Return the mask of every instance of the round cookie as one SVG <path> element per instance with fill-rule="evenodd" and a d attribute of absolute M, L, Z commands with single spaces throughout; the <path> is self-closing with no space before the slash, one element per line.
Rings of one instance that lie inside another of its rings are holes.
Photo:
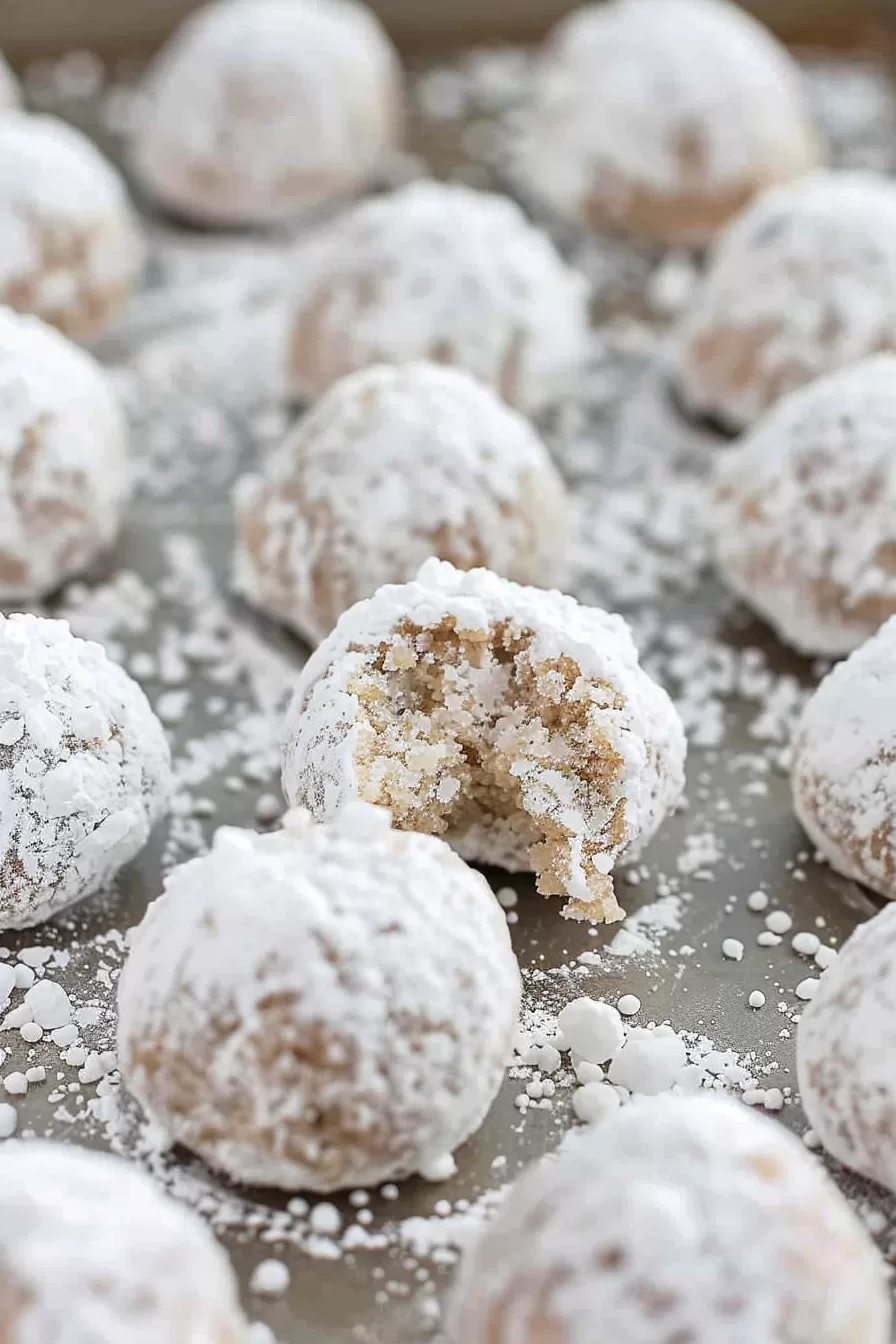
<path fill-rule="evenodd" d="M 0 302 L 20 311 L 35 314 L 76 339 L 85 339 L 99 330 L 118 312 L 139 279 L 144 257 L 142 237 L 119 174 L 80 131 L 53 117 L 8 111 L 0 117 Z"/>
<path fill-rule="evenodd" d="M 567 534 L 565 489 L 544 445 L 528 422 L 464 372 L 424 362 L 401 366 L 373 366 L 339 382 L 266 460 L 259 474 L 243 478 L 236 488 L 237 539 L 234 586 L 251 602 L 290 625 L 314 644 L 325 638 L 344 610 L 385 583 L 412 580 L 423 561 L 433 554 L 464 569 L 486 566 L 509 578 L 548 587 L 560 581 Z"/>
<path fill-rule="evenodd" d="M 0 600 L 31 599 L 52 592 L 66 579 L 84 570 L 117 536 L 129 487 L 127 430 L 122 410 L 104 370 L 87 354 L 41 321 L 0 307 Z"/>
<path fill-rule="evenodd" d="M 342 376 L 374 363 L 401 364 L 420 359 L 460 366 L 500 393 L 504 400 L 528 412 L 538 410 L 557 396 L 588 349 L 588 298 L 585 278 L 566 265 L 547 236 L 528 222 L 518 206 L 507 198 L 457 185 L 424 180 L 354 206 L 296 252 L 287 379 L 288 392 L 298 400 L 314 400 Z"/>
<path fill-rule="evenodd" d="M 4 798 L 0 861 L 0 929 L 29 927 L 106 886 L 122 866 L 140 852 L 171 791 L 170 755 L 164 732 L 139 686 L 94 643 L 73 637 L 66 622 L 29 615 L 0 616 L 0 778 Z"/>
<path fill-rule="evenodd" d="M 823 680 L 806 705 L 796 730 L 792 747 L 791 783 L 796 814 L 811 840 L 837 872 L 867 886 L 887 899 L 896 899 L 896 780 L 893 775 L 893 763 L 896 759 L 896 618 L 890 618 L 877 634 L 836 667 Z"/>
<path fill-rule="evenodd" d="M 740 1103 L 720 1098 L 666 1096 L 619 1109 L 594 1128 L 568 1141 L 558 1158 L 544 1160 L 524 1175 L 466 1257 L 455 1293 L 448 1334 L 452 1344 L 590 1344 L 597 1338 L 634 1344 L 840 1344 L 887 1344 L 891 1312 L 884 1263 L 845 1199 L 800 1142 L 770 1120 L 759 1118 Z"/>
<path fill-rule="evenodd" d="M 726 0 L 612 0 L 602 4 L 586 4 L 564 19 L 550 34 L 537 76 L 535 99 L 518 153 L 519 168 L 528 187 L 564 216 L 602 231 L 619 230 L 668 245 L 703 244 L 766 187 L 800 176 L 817 162 L 817 149 L 800 72 L 787 52 L 758 21 Z"/>
<path fill-rule="evenodd" d="M 137 1167 L 108 1155 L 58 1143 L 32 1140 L 0 1144 L 0 1338 L 7 1344 L 198 1344 L 245 1344 L 247 1327 L 239 1306 L 235 1280 L 228 1259 L 200 1219 L 170 1199 Z"/>
<path fill-rule="evenodd" d="M 848 1167 L 896 1192 L 896 937 L 896 908 L 890 907 L 858 928 L 843 946 L 836 961 L 824 973 L 815 996 L 802 1010 L 797 1037 L 797 1064 L 801 1098 L 809 1122 L 829 1153 Z"/>
<path fill-rule="evenodd" d="M 672 337 L 672 377 L 681 400 L 693 413 L 712 416 L 735 431 L 750 425 L 784 394 L 872 354 L 896 349 L 896 183 L 868 173 L 819 171 L 801 181 L 769 191 L 740 216 L 721 237 L 697 296 Z"/>
<path fill-rule="evenodd" d="M 403 119 L 401 70 L 396 53 L 371 9 L 352 0 L 218 0 L 201 8 L 178 29 L 153 66 L 143 88 L 147 103 L 132 146 L 133 169 L 146 188 L 170 209 L 201 223 L 236 225 L 275 223 L 363 186 L 400 141 Z"/>
<path fill-rule="evenodd" d="M 19 107 L 21 99 L 20 90 L 16 78 L 2 54 L 0 52 L 0 111 L 4 112 Z"/>
<path fill-rule="evenodd" d="M 239 1182 L 324 1192 L 445 1171 L 450 1153 L 478 1129 L 500 1086 L 518 1022 L 520 983 L 504 915 L 485 881 L 435 838 L 392 831 L 385 812 L 356 804 L 334 825 L 315 826 L 305 812 L 288 814 L 283 831 L 264 835 L 223 827 L 210 854 L 175 869 L 139 928 L 119 984 L 119 1056 L 126 1084 L 169 1135 Z"/>
<path fill-rule="evenodd" d="M 790 394 L 768 412 L 738 446 L 718 457 L 710 516 L 716 565 L 726 584 L 773 627 L 780 638 L 805 654 L 834 656 L 848 653 L 873 634 L 896 607 L 896 355 L 875 356 Z"/>
<path fill-rule="evenodd" d="M 412 583 L 386 586 L 345 613 L 301 673 L 287 720 L 282 783 L 289 802 L 307 806 L 318 819 L 329 819 L 354 798 L 388 806 L 398 827 L 444 836 L 465 858 L 514 870 L 536 871 L 541 894 L 569 897 L 564 913 L 576 918 L 622 919 L 609 874 L 618 857 L 646 844 L 682 793 L 685 743 L 681 722 L 667 695 L 641 668 L 628 628 L 622 618 L 579 605 L 572 597 L 519 586 L 482 569 L 462 573 L 447 562 L 429 559 Z"/>

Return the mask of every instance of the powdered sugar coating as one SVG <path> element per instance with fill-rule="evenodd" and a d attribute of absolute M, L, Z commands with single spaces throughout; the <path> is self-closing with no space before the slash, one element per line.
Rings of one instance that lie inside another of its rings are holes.
<path fill-rule="evenodd" d="M 726 0 L 614 0 L 604 4 L 586 4 L 564 19 L 550 35 L 537 80 L 535 102 L 520 152 L 522 171 L 534 190 L 563 215 L 600 228 L 616 227 L 672 244 L 703 244 L 762 189 L 802 174 L 815 164 L 816 148 L 800 73 L 787 52 L 758 21 Z"/>
<path fill-rule="evenodd" d="M 244 1344 L 246 1325 L 239 1307 L 234 1277 L 227 1258 L 201 1220 L 166 1197 L 140 1169 L 107 1155 L 61 1144 L 32 1140 L 0 1145 L 0 1296 L 3 1344 L 194 1344 Z"/>
<path fill-rule="evenodd" d="M 465 569 L 483 564 L 515 580 L 549 586 L 561 576 L 567 529 L 564 485 L 539 437 L 527 421 L 463 371 L 425 363 L 400 366 L 374 366 L 341 380 L 266 460 L 259 474 L 243 478 L 236 488 L 237 536 L 234 585 L 248 600 L 286 621 L 314 644 L 326 636 L 344 610 L 382 585 L 413 579 L 422 562 L 433 553 Z"/>
<path fill-rule="evenodd" d="M 0 52 L 0 109 L 9 110 L 17 108 L 20 103 L 20 91 L 16 78 L 2 54 Z"/>
<path fill-rule="evenodd" d="M 875 632 L 896 607 L 896 356 L 888 354 L 873 357 L 792 393 L 771 410 L 736 448 L 719 457 L 711 515 L 716 563 L 727 585 L 772 625 L 783 641 L 808 654 L 847 654 Z"/>
<path fill-rule="evenodd" d="M 825 971 L 812 1001 L 802 1010 L 797 1039 L 797 1066 L 802 1100 L 809 1122 L 827 1150 L 844 1164 L 896 1192 L 896 946 L 896 908 L 890 907 L 858 928 L 845 943 L 836 961 Z"/>
<path fill-rule="evenodd" d="M 739 1103 L 712 1097 L 665 1097 L 640 1102 L 608 1115 L 596 1127 L 568 1142 L 558 1160 L 547 1159 L 524 1176 L 466 1259 L 455 1296 L 450 1338 L 457 1344 L 589 1344 L 597 1337 L 634 1344 L 784 1344 L 887 1344 L 891 1311 L 883 1263 L 868 1235 L 832 1182 L 799 1142 L 774 1123 L 757 1117 Z"/>
<path fill-rule="evenodd" d="M 41 321 L 0 308 L 0 599 L 39 597 L 57 588 L 64 579 L 83 570 L 98 553 L 115 541 L 128 491 L 128 444 L 124 417 L 112 387 L 101 367 L 88 355 Z"/>
<path fill-rule="evenodd" d="M 238 224 L 267 223 L 288 218 L 330 197 L 353 191 L 365 182 L 400 139 L 402 119 L 401 73 L 397 55 L 372 11 L 353 0 L 218 0 L 201 8 L 181 26 L 152 67 L 144 89 L 147 102 L 133 145 L 133 165 L 144 184 L 168 206 L 201 222 Z"/>
<path fill-rule="evenodd" d="M 140 232 L 119 174 L 81 132 L 54 117 L 7 111 L 0 119 L 0 301 L 18 310 L 36 314 L 75 338 L 84 338 L 103 326 L 129 295 L 142 269 L 144 250 Z"/>
<path fill-rule="evenodd" d="M 353 798 L 391 804 L 397 824 L 443 833 L 464 857 L 512 869 L 537 870 L 543 893 L 568 895 L 576 917 L 621 918 L 608 875 L 619 855 L 647 842 L 682 792 L 685 745 L 681 723 L 666 693 L 640 668 L 628 628 L 622 618 L 581 606 L 571 596 L 516 585 L 485 570 L 462 571 L 431 558 L 412 583 L 386 586 L 345 613 L 302 672 L 288 717 L 282 776 L 287 798 L 322 819 L 334 817 Z"/>
<path fill-rule="evenodd" d="M 100 645 L 73 637 L 66 622 L 25 615 L 0 616 L 0 879 L 0 928 L 19 928 L 39 923 L 65 907 L 105 887 L 121 867 L 142 850 L 170 792 L 170 755 L 163 731 L 139 685 L 109 659 Z"/>
<path fill-rule="evenodd" d="M 675 376 L 682 398 L 695 412 L 715 415 L 736 429 L 752 424 L 770 405 L 792 390 L 877 352 L 896 349 L 896 184 L 865 172 L 817 172 L 800 181 L 768 192 L 732 224 L 719 241 L 706 278 L 673 340 Z"/>
<path fill-rule="evenodd" d="M 795 811 L 811 839 L 836 871 L 864 884 L 889 899 L 896 899 L 896 618 L 889 619 L 880 631 L 828 674 L 808 702 L 796 730 L 792 751 L 792 785 Z"/>
<path fill-rule="evenodd" d="M 519 207 L 507 198 L 454 184 L 425 180 L 358 204 L 295 253 L 296 280 L 287 381 L 294 397 L 315 399 L 344 374 L 377 362 L 400 364 L 419 359 L 458 365 L 497 390 L 508 403 L 532 411 L 552 400 L 583 359 L 588 333 L 587 286 L 584 278 L 565 264 L 546 235 L 528 222 Z"/>
<path fill-rule="evenodd" d="M 240 1182 L 323 1191 L 380 1183 L 430 1168 L 478 1129 L 499 1087 L 518 1021 L 520 979 L 502 911 L 485 882 L 436 838 L 391 831 L 387 813 L 358 805 L 336 825 L 315 826 L 304 812 L 288 815 L 284 831 L 263 835 L 223 827 L 210 853 L 175 870 L 137 932 L 120 983 L 119 1055 L 127 1084 L 170 1135 Z"/>

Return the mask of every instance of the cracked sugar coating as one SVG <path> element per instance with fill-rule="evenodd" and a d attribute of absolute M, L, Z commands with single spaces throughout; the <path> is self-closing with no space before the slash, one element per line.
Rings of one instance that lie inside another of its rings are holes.
<path fill-rule="evenodd" d="M 681 722 L 667 695 L 642 669 L 623 618 L 581 606 L 570 596 L 518 586 L 483 569 L 462 573 L 446 562 L 430 559 L 412 583 L 385 587 L 347 612 L 304 668 L 288 715 L 282 782 L 289 802 L 307 806 L 318 819 L 332 818 L 353 797 L 387 806 L 401 828 L 443 835 L 468 860 L 537 873 L 540 892 L 571 898 L 564 912 L 576 918 L 621 919 L 609 874 L 618 857 L 646 844 L 682 793 L 685 743 Z"/>
<path fill-rule="evenodd" d="M 824 973 L 815 996 L 802 1010 L 797 1037 L 797 1063 L 801 1097 L 809 1122 L 828 1151 L 840 1162 L 896 1192 L 896 908 L 890 907 L 860 927 L 848 938 L 835 962 Z"/>
<path fill-rule="evenodd" d="M 817 152 L 800 72 L 787 52 L 759 22 L 726 0 L 613 0 L 606 4 L 587 4 L 562 21 L 550 35 L 537 79 L 535 104 L 520 147 L 520 169 L 531 188 L 563 215 L 599 229 L 619 229 L 667 244 L 703 244 L 763 189 L 799 176 L 815 165 Z"/>
<path fill-rule="evenodd" d="M 263 835 L 231 828 L 219 829 L 211 853 L 175 869 L 137 932 L 120 981 L 119 1058 L 128 1087 L 169 1134 L 239 1182 L 324 1192 L 373 1184 L 431 1170 L 479 1128 L 500 1085 L 518 1021 L 520 983 L 504 915 L 485 881 L 435 838 L 391 831 L 387 813 L 355 804 L 336 825 L 314 826 L 307 813 L 290 813 L 281 832 Z"/>
<path fill-rule="evenodd" d="M 511 579 L 547 586 L 560 580 L 567 533 L 565 489 L 544 445 L 531 425 L 463 371 L 420 362 L 402 367 L 375 366 L 340 381 L 267 459 L 260 474 L 243 478 L 236 489 L 237 533 L 235 587 L 251 602 L 284 621 L 315 644 L 325 637 L 345 610 L 386 583 L 412 580 L 423 561 L 433 554 L 466 569 L 484 565 Z"/>
<path fill-rule="evenodd" d="M 398 57 L 371 9 L 350 0 L 221 0 L 203 7 L 180 27 L 152 68 L 144 87 L 147 103 L 131 152 L 135 172 L 153 194 L 173 209 L 200 222 L 235 224 L 268 223 L 282 220 L 362 186 L 401 139 L 404 100 Z"/>
<path fill-rule="evenodd" d="M 837 872 L 864 884 L 887 899 L 896 899 L 896 618 L 889 619 L 879 632 L 827 675 L 807 703 L 796 729 L 792 750 L 791 780 L 796 814 L 811 840 Z"/>
<path fill-rule="evenodd" d="M 81 132 L 54 117 L 7 111 L 0 119 L 0 302 L 20 311 L 35 314 L 75 338 L 84 339 L 103 327 L 118 311 L 136 285 L 145 253 L 139 228 L 120 175 Z"/>
<path fill-rule="evenodd" d="M 316 399 L 338 378 L 374 363 L 400 364 L 420 359 L 460 366 L 499 392 L 505 401 L 531 412 L 554 400 L 584 357 L 588 339 L 587 283 L 563 261 L 546 235 L 529 223 L 517 205 L 503 196 L 426 180 L 356 205 L 297 251 L 287 382 L 291 394 L 298 399 Z"/>
<path fill-rule="evenodd" d="M 711 514 L 716 564 L 727 585 L 775 628 L 782 640 L 807 654 L 839 655 L 850 652 L 875 632 L 896 609 L 896 355 L 875 356 L 792 393 L 771 410 L 735 449 L 719 455 Z"/>
<path fill-rule="evenodd" d="M 681 398 L 692 411 L 713 416 L 736 430 L 749 425 L 786 393 L 875 353 L 896 349 L 896 183 L 864 172 L 817 172 L 800 181 L 768 192 L 734 222 L 719 241 L 705 279 L 673 339 L 673 373 Z"/>
<path fill-rule="evenodd" d="M 33 598 L 52 592 L 67 578 L 80 572 L 116 538 L 128 489 L 128 444 L 124 417 L 110 383 L 101 367 L 86 353 L 37 319 L 0 308 L 0 599 Z"/>
<path fill-rule="evenodd" d="M 137 1168 L 112 1156 L 62 1144 L 31 1140 L 0 1145 L 0 1341 L 4 1344 L 244 1344 L 246 1330 L 229 1261 L 201 1220 L 161 1193 L 152 1180 Z"/>
<path fill-rule="evenodd" d="M 801 1143 L 772 1121 L 755 1116 L 742 1103 L 711 1097 L 662 1097 L 625 1107 L 566 1144 L 558 1159 L 545 1159 L 521 1179 L 478 1244 L 467 1254 L 455 1293 L 449 1337 L 454 1344 L 592 1344 L 597 1338 L 632 1344 L 887 1344 L 891 1312 L 884 1264 L 865 1230 L 833 1183 Z"/>
<path fill-rule="evenodd" d="M 25 615 L 0 616 L 0 786 L 3 796 L 0 836 L 0 929 L 32 926 L 73 903 L 106 887 L 120 868 L 140 852 L 165 805 L 171 788 L 169 750 L 162 728 L 140 687 L 108 657 L 100 645 L 73 637 L 66 622 Z"/>

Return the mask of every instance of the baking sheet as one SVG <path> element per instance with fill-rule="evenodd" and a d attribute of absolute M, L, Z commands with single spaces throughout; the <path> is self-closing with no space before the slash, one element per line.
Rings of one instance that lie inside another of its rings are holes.
<path fill-rule="evenodd" d="M 266 824 L 278 812 L 278 714 L 306 652 L 300 643 L 229 598 L 230 483 L 286 426 L 269 371 L 283 322 L 279 302 L 288 268 L 288 238 L 201 237 L 150 219 L 154 250 L 149 289 L 98 347 L 122 385 L 133 424 L 138 489 L 119 548 L 87 581 L 70 586 L 51 608 L 69 616 L 77 632 L 101 638 L 142 683 L 168 725 L 179 777 L 173 817 L 113 892 L 46 927 L 0 938 L 0 946 L 66 987 L 80 1023 L 77 1043 L 27 1045 L 15 1029 L 1 1032 L 2 1074 L 43 1063 L 49 1079 L 17 1104 L 20 1131 L 110 1147 L 148 1165 L 174 1194 L 206 1215 L 233 1257 L 250 1319 L 268 1324 L 281 1344 L 415 1344 L 439 1331 L 439 1307 L 460 1245 L 521 1166 L 559 1143 L 570 1124 L 571 1075 L 559 1072 L 549 1106 L 520 1103 L 534 1070 L 517 1059 L 482 1131 L 458 1153 L 458 1174 L 440 1186 L 408 1181 L 399 1190 L 335 1200 L 342 1226 L 336 1236 L 316 1232 L 300 1202 L 227 1188 L 184 1153 L 168 1153 L 120 1090 L 114 1070 L 98 1080 L 91 1060 L 114 1046 L 114 993 L 126 933 L 160 889 L 162 870 L 198 851 L 219 823 Z M 668 820 L 637 870 L 619 884 L 629 925 L 597 931 L 559 919 L 559 903 L 536 897 L 531 882 L 489 873 L 496 888 L 515 888 L 512 933 L 526 983 L 525 1023 L 530 1034 L 573 996 L 637 994 L 643 1004 L 637 1023 L 666 1022 L 731 1054 L 728 1083 L 783 1091 L 782 1122 L 800 1134 L 807 1126 L 793 1091 L 797 984 L 815 969 L 784 940 L 774 949 L 757 945 L 763 917 L 747 910 L 746 895 L 760 888 L 803 929 L 837 946 L 876 905 L 855 886 L 815 863 L 791 811 L 786 771 L 788 727 L 820 669 L 787 654 L 707 576 L 699 525 L 701 481 L 710 455 L 725 448 L 710 430 L 683 421 L 668 393 L 662 333 L 668 308 L 687 291 L 696 262 L 564 238 L 596 282 L 598 324 L 589 372 L 576 396 L 543 426 L 578 502 L 574 592 L 629 614 L 649 664 L 680 701 L 691 735 L 687 808 Z M 507 182 L 496 123 L 512 115 L 528 62 L 525 52 L 473 57 L 418 82 L 413 144 L 441 172 L 483 184 Z M 813 82 L 837 161 L 891 168 L 893 104 L 886 79 L 861 66 L 813 66 Z M 128 99 L 100 76 L 73 97 L 70 83 L 44 69 L 31 92 L 114 145 Z M 861 1182 L 842 1181 L 887 1252 L 893 1240 L 893 1201 Z M 270 1255 L 289 1266 L 290 1289 L 273 1302 L 250 1294 L 251 1271 Z M 723 938 L 743 941 L 741 962 L 722 958 Z M 756 988 L 767 996 L 760 1012 L 745 1002 Z"/>

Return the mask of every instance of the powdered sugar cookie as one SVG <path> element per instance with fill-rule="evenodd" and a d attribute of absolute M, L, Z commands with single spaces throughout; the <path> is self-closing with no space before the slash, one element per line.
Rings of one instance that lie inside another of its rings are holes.
<path fill-rule="evenodd" d="M 640 668 L 628 628 L 622 618 L 581 606 L 571 597 L 518 586 L 480 568 L 464 574 L 448 563 L 430 559 L 412 583 L 384 587 L 346 613 L 303 670 L 289 714 L 284 751 L 283 784 L 289 802 L 308 806 L 320 820 L 335 816 L 354 797 L 389 806 L 399 827 L 445 836 L 466 859 L 536 872 L 541 893 L 570 897 L 565 913 L 578 918 L 621 919 L 609 873 L 620 855 L 649 840 L 682 791 L 685 744 L 681 723 L 666 693 Z"/>
<path fill-rule="evenodd" d="M 597 1337 L 634 1344 L 685 1341 L 706 1344 L 884 1344 L 889 1340 L 890 1309 L 884 1264 L 861 1223 L 815 1160 L 784 1129 L 735 1102 L 713 1097 L 662 1097 L 617 1110 L 593 1128 L 567 1142 L 558 1159 L 545 1159 L 522 1178 L 478 1243 L 467 1254 L 455 1294 L 449 1337 L 457 1344 L 590 1344 Z"/>
<path fill-rule="evenodd" d="M 374 366 L 341 380 L 268 458 L 259 474 L 242 479 L 236 490 L 237 534 L 235 585 L 249 600 L 289 624 L 314 644 L 327 635 L 343 611 L 385 583 L 410 580 L 426 558 L 434 554 L 465 569 L 484 565 L 512 579 L 548 586 L 560 577 L 567 532 L 565 489 L 544 445 L 528 422 L 465 372 L 431 364 L 417 363 L 400 367 Z"/>
<path fill-rule="evenodd" d="M 892 767 L 896 752 L 896 618 L 889 619 L 879 632 L 824 678 L 803 711 L 793 742 L 791 777 L 796 814 L 812 840 L 835 870 L 890 899 L 896 899 L 896 783 Z"/>
<path fill-rule="evenodd" d="M 88 355 L 41 321 L 0 308 L 0 599 L 36 598 L 52 591 L 66 579 L 82 570 L 116 538 L 128 492 L 128 448 L 124 415 L 102 368 Z"/>
<path fill-rule="evenodd" d="M 751 424 L 781 396 L 815 379 L 880 351 L 896 349 L 896 184 L 865 172 L 818 172 L 799 182 L 768 192 L 740 217 L 721 238 L 695 301 L 673 338 L 674 378 L 683 401 L 696 413 L 713 415 L 736 430 Z"/>
<path fill-rule="evenodd" d="M 39 316 L 75 338 L 86 338 L 107 323 L 131 293 L 142 269 L 145 249 L 120 176 L 81 132 L 54 117 L 7 111 L 0 119 L 0 303 Z"/>
<path fill-rule="evenodd" d="M 797 1062 L 801 1097 L 810 1123 L 825 1147 L 840 1162 L 896 1192 L 896 1075 L 893 1064 L 896 1047 L 896 908 L 890 907 L 857 929 L 845 943 L 836 961 L 825 971 L 813 1000 L 803 1008 L 797 1036 Z"/>
<path fill-rule="evenodd" d="M 273 223 L 363 186 L 402 137 L 402 78 L 397 56 L 372 10 L 352 0 L 218 0 L 201 8 L 180 27 L 151 69 L 144 88 L 147 103 L 133 145 L 133 169 L 149 190 L 171 209 L 200 222 L 237 225 Z"/>
<path fill-rule="evenodd" d="M 297 252 L 294 264 L 296 280 L 287 375 L 289 390 L 296 399 L 315 399 L 344 374 L 377 362 L 399 364 L 420 359 L 461 366 L 520 408 L 531 412 L 552 400 L 584 355 L 588 335 L 587 286 L 584 278 L 565 264 L 546 235 L 531 225 L 510 199 L 456 185 L 421 180 L 391 194 L 360 203 Z"/>
<path fill-rule="evenodd" d="M 356 804 L 335 825 L 315 826 L 306 813 L 289 814 L 282 832 L 261 835 L 226 827 L 218 832 L 212 852 L 173 871 L 138 931 L 120 981 L 119 1055 L 127 1085 L 169 1134 L 239 1182 L 327 1191 L 445 1170 L 449 1154 L 479 1127 L 501 1083 L 517 1024 L 520 979 L 503 914 L 484 879 L 433 837 L 391 831 L 387 813 Z"/>
<path fill-rule="evenodd" d="M 0 1295 L 3 1344 L 134 1344 L 243 1344 L 247 1327 L 240 1310 L 233 1272 L 225 1255 L 200 1219 L 162 1194 L 153 1181 L 134 1166 L 110 1156 L 59 1143 L 31 1140 L 0 1145 Z"/>
<path fill-rule="evenodd" d="M 16 78 L 2 54 L 0 52 L 0 109 L 4 110 L 15 109 L 20 105 L 20 91 Z"/>
<path fill-rule="evenodd" d="M 759 22 L 727 0 L 613 0 L 603 4 L 587 4 L 564 19 L 550 35 L 537 79 L 535 100 L 519 157 L 522 174 L 533 190 L 565 216 L 602 230 L 617 229 L 672 245 L 704 243 L 764 188 L 800 175 L 816 164 L 817 150 L 799 70 L 786 51 Z"/>
<path fill-rule="evenodd" d="M 4 798 L 0 876 L 0 929 L 31 926 L 107 885 L 120 868 L 142 850 L 170 792 L 170 755 L 164 733 L 141 689 L 123 670 L 111 662 L 100 645 L 72 637 L 66 622 L 29 615 L 0 616 L 0 771 Z"/>
<path fill-rule="evenodd" d="M 792 393 L 771 410 L 737 448 L 720 456 L 711 513 L 716 561 L 725 583 L 770 623 L 785 642 L 808 654 L 841 655 L 861 644 L 896 610 L 896 406 L 896 355 L 873 357 Z"/>

